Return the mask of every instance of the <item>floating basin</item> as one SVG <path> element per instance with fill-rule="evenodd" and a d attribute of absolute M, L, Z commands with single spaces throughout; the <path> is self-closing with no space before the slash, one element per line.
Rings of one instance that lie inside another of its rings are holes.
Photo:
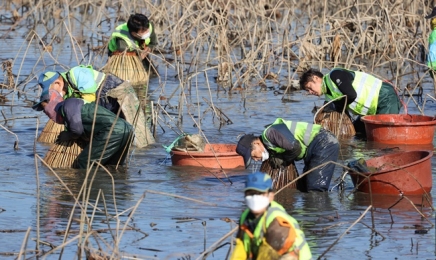
<path fill-rule="evenodd" d="M 221 168 L 228 169 L 240 167 L 243 167 L 244 165 L 243 157 L 236 153 L 236 144 L 205 144 L 204 152 L 194 151 L 186 151 L 172 150 L 171 155 L 172 165 L 177 166 L 197 166 L 211 168 Z"/>
<path fill-rule="evenodd" d="M 364 177 L 355 172 L 349 172 L 353 182 L 358 191 L 369 193 L 371 190 L 373 194 L 388 194 L 397 195 L 401 193 L 405 195 L 419 195 L 429 193 L 432 187 L 432 176 L 431 159 L 433 155 L 433 151 L 406 151 L 386 155 L 366 160 L 368 167 L 373 172 L 367 173 L 363 173 Z"/>
<path fill-rule="evenodd" d="M 368 141 L 373 141 L 388 144 L 432 144 L 436 125 L 436 120 L 430 116 L 403 114 L 382 114 L 378 115 L 369 115 L 361 118 L 365 125 L 366 135 Z"/>

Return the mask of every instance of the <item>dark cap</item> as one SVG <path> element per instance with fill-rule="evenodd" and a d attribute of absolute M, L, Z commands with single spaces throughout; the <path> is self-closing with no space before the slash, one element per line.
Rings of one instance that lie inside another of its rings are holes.
<path fill-rule="evenodd" d="M 238 142 L 236 149 L 236 152 L 243 157 L 244 161 L 245 168 L 246 168 L 250 165 L 251 161 L 252 143 L 257 137 L 256 137 L 252 134 L 247 134 L 243 136 L 242 136 Z"/>
<path fill-rule="evenodd" d="M 427 19 L 435 18 L 436 16 L 436 7 L 433 7 L 431 14 L 430 14 L 424 17 Z"/>

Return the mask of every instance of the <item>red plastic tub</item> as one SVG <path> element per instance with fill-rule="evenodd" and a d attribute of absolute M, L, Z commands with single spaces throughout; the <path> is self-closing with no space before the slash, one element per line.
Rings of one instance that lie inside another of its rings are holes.
<path fill-rule="evenodd" d="M 431 160 L 433 155 L 433 151 L 407 151 L 403 152 L 393 153 L 386 155 L 373 158 L 366 161 L 369 168 L 374 170 L 374 172 L 368 173 L 364 173 L 365 177 L 354 172 L 349 172 L 353 182 L 358 191 L 369 193 L 371 189 L 373 194 L 388 194 L 397 195 L 401 193 L 405 195 L 420 195 L 431 192 L 432 186 L 432 173 Z"/>
<path fill-rule="evenodd" d="M 362 117 L 362 121 L 364 122 L 366 131 L 367 140 L 388 144 L 432 144 L 436 125 L 436 121 L 433 117 L 420 115 L 400 114 L 382 114 L 378 115 L 370 115 Z"/>
<path fill-rule="evenodd" d="M 175 166 L 197 166 L 211 168 L 221 168 L 228 169 L 240 167 L 243 167 L 244 165 L 243 157 L 236 153 L 236 144 L 206 144 L 205 147 L 204 152 L 192 151 L 185 151 L 171 150 L 171 156 L 172 164 Z"/>

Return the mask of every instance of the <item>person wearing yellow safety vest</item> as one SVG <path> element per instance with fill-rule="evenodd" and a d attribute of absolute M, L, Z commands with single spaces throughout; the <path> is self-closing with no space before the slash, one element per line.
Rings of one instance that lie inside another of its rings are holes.
<path fill-rule="evenodd" d="M 66 72 L 48 71 L 41 74 L 38 79 L 38 83 L 42 89 L 42 93 L 48 93 L 49 89 L 53 89 L 59 92 L 63 99 L 74 98 L 78 98 L 82 99 L 86 102 L 94 102 L 98 96 L 99 98 L 97 103 L 116 114 L 120 108 L 120 107 L 116 99 L 106 95 L 108 91 L 115 88 L 125 82 L 112 74 L 107 75 L 101 72 L 95 70 L 90 66 L 85 66 L 81 65 L 72 68 Z M 39 111 L 43 110 L 51 119 L 55 121 L 53 108 L 55 107 L 51 106 L 42 107 L 41 101 L 33 106 L 33 109 Z"/>
<path fill-rule="evenodd" d="M 327 102 L 343 96 L 347 97 L 333 101 L 333 109 L 341 113 L 345 105 L 349 112 L 359 116 L 355 123 L 356 131 L 363 131 L 360 121 L 360 116 L 380 114 L 399 114 L 401 106 L 401 101 L 397 93 L 395 88 L 391 83 L 384 81 L 364 72 L 348 70 L 341 68 L 335 68 L 325 75 L 315 69 L 310 69 L 303 73 L 300 79 L 300 87 L 308 91 L 312 95 L 320 96 L 324 94 L 326 103 Z"/>
<path fill-rule="evenodd" d="M 131 14 L 127 22 L 117 26 L 111 35 L 108 46 L 108 53 L 109 57 L 118 52 L 122 52 L 126 51 L 131 52 L 137 52 L 142 61 L 143 65 L 147 71 L 149 70 L 150 62 L 148 55 L 158 44 L 157 38 L 153 24 L 144 14 Z"/>
<path fill-rule="evenodd" d="M 241 137 L 237 145 L 236 152 L 244 158 L 244 162 L 246 169 L 251 163 L 252 159 L 256 161 L 264 161 L 269 160 L 273 168 L 279 168 L 283 166 L 288 166 L 295 161 L 304 160 L 304 172 L 314 169 L 297 182 L 297 188 L 301 191 L 328 191 L 332 176 L 335 168 L 335 164 L 326 162 L 332 161 L 337 162 L 339 151 L 339 143 L 336 137 L 330 132 L 326 130 L 320 125 L 303 122 L 289 121 L 281 118 L 277 118 L 274 123 L 266 127 L 261 136 L 257 137 L 251 134 L 247 134 Z M 320 166 L 325 163 L 327 164 Z"/>
<path fill-rule="evenodd" d="M 256 172 L 248 175 L 244 190 L 245 200 L 248 209 L 245 210 L 240 217 L 238 233 L 236 237 L 236 245 L 231 256 L 230 260 L 266 259 L 275 260 L 308 259 L 312 259 L 311 251 L 304 234 L 300 228 L 298 222 L 291 216 L 287 212 L 280 204 L 274 201 L 274 193 L 272 189 L 272 178 L 266 173 Z"/>
<path fill-rule="evenodd" d="M 434 80 L 434 76 L 436 68 L 436 7 L 433 7 L 432 12 L 432 13 L 424 17 L 427 19 L 430 19 L 431 32 L 428 39 L 428 48 L 429 52 L 427 56 L 427 66 L 429 67 L 430 71 L 430 75 Z"/>

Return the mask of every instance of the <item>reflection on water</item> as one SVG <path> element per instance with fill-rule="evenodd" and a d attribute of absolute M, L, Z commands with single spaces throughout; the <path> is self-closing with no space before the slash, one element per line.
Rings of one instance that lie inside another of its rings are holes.
<path fill-rule="evenodd" d="M 178 110 L 168 108 L 172 118 L 162 114 L 160 124 L 157 128 L 157 143 L 145 148 L 132 150 L 128 167 L 118 171 L 110 169 L 111 176 L 99 170 L 92 184 L 86 190 L 90 200 L 97 208 L 89 206 L 85 209 L 89 218 L 93 215 L 92 228 L 99 231 L 98 242 L 107 241 L 110 245 L 116 237 L 121 237 L 120 250 L 133 255 L 155 256 L 164 259 L 170 255 L 169 259 L 176 259 L 188 255 L 193 259 L 232 229 L 244 208 L 243 201 L 244 176 L 252 170 L 241 169 L 221 171 L 192 167 L 173 167 L 170 162 L 162 163 L 167 155 L 162 146 L 170 144 L 177 136 L 174 123 L 177 119 Z M 430 194 L 429 202 L 421 198 L 409 197 L 398 202 L 399 197 L 373 196 L 371 202 L 367 194 L 353 193 L 353 183 L 346 176 L 343 194 L 336 189 L 328 193 L 302 193 L 288 188 L 276 195 L 276 199 L 297 219 L 304 230 L 315 257 L 324 253 L 361 215 L 371 203 L 375 208 L 375 212 L 365 214 L 361 222 L 352 227 L 324 257 L 328 259 L 347 258 L 387 259 L 404 258 L 433 259 L 435 255 L 435 230 L 428 221 L 435 222 L 435 214 L 426 203 L 432 203 L 435 189 Z M 32 118 L 7 121 L 8 129 L 19 136 L 19 150 L 13 150 L 15 135 L 0 129 L 0 153 L 2 157 L 0 172 L 0 259 L 4 252 L 19 252 L 27 228 L 31 227 L 30 238 L 35 238 L 38 225 L 41 239 L 56 246 L 62 244 L 69 220 L 72 219 L 72 234 L 69 239 L 76 235 L 80 222 L 80 211 L 73 198 L 79 194 L 86 177 L 85 171 L 69 170 L 56 171 L 66 186 L 52 173 L 38 162 L 38 176 L 35 170 L 34 151 L 42 157 L 48 149 L 47 145 L 34 143 L 37 120 Z M 323 103 L 322 99 L 297 91 L 293 92 L 289 97 L 300 102 L 286 102 L 281 95 L 274 95 L 274 85 L 270 88 L 251 87 L 243 91 L 210 91 L 207 87 L 210 80 L 201 75 L 196 83 L 199 87 L 185 94 L 189 104 L 195 105 L 184 110 L 184 119 L 180 128 L 187 133 L 199 133 L 192 118 L 202 118 L 201 129 L 211 143 L 236 143 L 238 134 L 247 133 L 261 134 L 264 125 L 272 123 L 276 117 L 312 122 L 312 107 Z M 391 146 L 372 143 L 356 138 L 341 139 L 340 163 L 345 165 L 348 161 L 358 158 L 370 158 L 398 150 L 415 149 L 433 150 L 433 146 L 417 147 Z M 40 117 L 39 132 L 47 119 L 43 114 L 31 110 L 26 96 L 26 102 L 20 99 L 13 104 L 9 102 L 0 107 L 7 118 Z M 207 97 L 229 117 L 233 123 L 221 127 L 203 97 Z M 165 80 L 165 95 L 175 94 L 168 104 L 178 105 L 176 90 L 180 84 L 171 73 Z M 153 93 L 161 84 L 160 79 L 151 78 L 150 89 L 140 89 L 140 99 L 146 98 L 148 90 L 150 100 L 157 100 L 162 93 Z M 24 61 L 22 75 L 30 75 L 36 59 L 30 57 Z M 224 246 L 208 258 L 214 259 L 225 259 L 229 246 Z M 65 259 L 72 259 L 77 249 L 74 242 L 64 252 Z M 337 185 L 343 171 L 341 167 L 337 165 L 331 186 Z M 14 39 L 8 39 L 7 46 L 20 46 L 22 40 L 20 32 Z M 58 59 L 70 60 L 71 51 L 65 51 Z M 418 109 L 409 106 L 409 113 L 419 114 Z M 35 248 L 33 240 L 28 240 L 28 248 Z M 297 161 L 298 172 L 302 172 L 303 164 Z M 0 56 L 6 59 L 10 53 L 2 52 Z M 119 214 L 119 221 L 109 218 Z M 416 230 L 427 230 L 427 233 L 415 233 Z M 423 218 L 413 205 L 422 210 Z M 49 246 L 41 245 L 43 250 L 50 250 Z M 28 86 L 33 88 L 36 82 L 32 81 Z M 432 168 L 436 169 L 436 163 L 433 159 Z M 147 192 L 149 189 L 163 194 Z M 119 232 L 125 226 L 125 233 Z M 40 190 L 38 201 L 37 186 Z"/>

